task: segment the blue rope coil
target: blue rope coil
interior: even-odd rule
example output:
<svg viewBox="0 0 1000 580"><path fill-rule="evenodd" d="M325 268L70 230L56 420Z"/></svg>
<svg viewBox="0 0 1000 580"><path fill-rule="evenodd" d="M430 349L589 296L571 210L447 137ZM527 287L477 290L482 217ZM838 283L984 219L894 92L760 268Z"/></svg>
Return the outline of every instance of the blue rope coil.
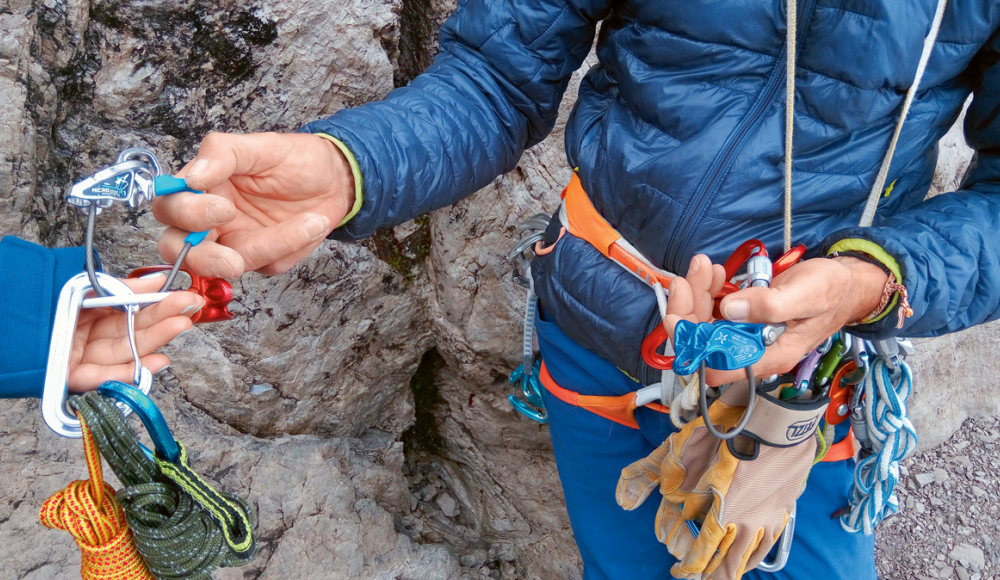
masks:
<svg viewBox="0 0 1000 580"><path fill-rule="evenodd" d="M901 360L899 370L895 377L882 359L877 358L863 384L865 396L865 419L872 445L872 454L859 460L855 470L854 485L850 494L850 513L840 516L840 523L846 531L871 535L876 525L887 517L898 512L899 504L895 489L899 476L899 462L915 449L918 439L914 428L907 414L907 400L912 390L912 373L906 362Z"/></svg>

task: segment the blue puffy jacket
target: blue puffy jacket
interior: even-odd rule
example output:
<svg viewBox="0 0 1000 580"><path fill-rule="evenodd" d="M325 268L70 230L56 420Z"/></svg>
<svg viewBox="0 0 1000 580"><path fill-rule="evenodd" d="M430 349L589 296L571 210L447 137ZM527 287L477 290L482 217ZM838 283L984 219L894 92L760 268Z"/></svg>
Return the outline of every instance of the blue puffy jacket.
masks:
<svg viewBox="0 0 1000 580"><path fill-rule="evenodd" d="M682 274L694 253L706 253L719 263L746 237L762 238L773 252L781 253L785 84L785 2L626 0L464 0L441 30L440 53L426 72L379 103L342 111L303 129L339 137L357 158L364 181L362 209L332 237L352 240L463 198L514 168L524 149L542 140L553 126L567 82L589 51L599 22L598 64L587 73L566 130L567 155L599 212L651 261ZM1000 3L988 0L952 0L890 169L891 192L881 202L873 228L855 228L890 139L934 12L937 0L799 0L793 171L794 240L822 253L842 240L856 240L894 259L915 311L902 332L910 336L942 334L994 319L1000 315L1000 119ZM550 255L535 260L536 289L544 306L570 336L630 373L643 375L638 353L642 338L656 321L653 293L581 240L567 236ZM935 165L937 142L955 120L970 92L975 95L965 123L966 138L979 154L961 189L925 200ZM897 323L895 314L857 329L860 334L887 335Z"/></svg>

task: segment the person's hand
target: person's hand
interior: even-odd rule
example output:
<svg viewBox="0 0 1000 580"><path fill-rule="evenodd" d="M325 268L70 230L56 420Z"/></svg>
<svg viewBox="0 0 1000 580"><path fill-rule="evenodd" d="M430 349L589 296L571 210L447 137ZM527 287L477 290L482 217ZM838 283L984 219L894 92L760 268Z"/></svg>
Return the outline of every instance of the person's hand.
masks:
<svg viewBox="0 0 1000 580"><path fill-rule="evenodd" d="M862 318L878 307L887 278L886 274L877 266L851 257L817 258L796 264L775 278L769 288L748 288L732 294L721 301L721 312L730 321L772 324L785 323L787 328L774 345L766 348L763 358L752 366L756 377L765 377L789 371L807 354L848 323ZM721 286L719 279L722 266L714 265L709 276L701 260L708 261L707 257L700 255L694 258L686 278L674 278L671 283L666 322L669 337L673 341L673 328L681 318L694 322L710 321L713 304L712 298ZM712 386L745 379L745 371L718 371L707 368L706 381Z"/></svg>
<svg viewBox="0 0 1000 580"><path fill-rule="evenodd" d="M185 265L199 275L233 278L251 270L270 275L282 273L313 251L350 211L354 204L355 186L353 173L345 157L333 143L316 135L267 133L241 135L211 132L202 141L198 155L177 173L193 189L204 191L203 195L180 193L157 198L153 204L154 218L169 226L159 241L159 252L165 260L173 262L183 247L183 238L190 232L212 230L207 238L189 252Z"/></svg>
<svg viewBox="0 0 1000 580"><path fill-rule="evenodd" d="M817 258L800 262L776 277L769 288L748 288L732 294L721 302L721 312L730 321L771 324L785 323L787 328L774 345L768 347L760 361L752 366L757 377L764 377L789 371L807 354L848 323L862 319L878 307L888 277L880 267L852 257ZM707 379L710 384L721 384L744 378L744 371L712 372Z"/></svg>
<svg viewBox="0 0 1000 580"><path fill-rule="evenodd" d="M126 327L126 314L110 308L81 309L74 337L67 384L69 389L76 392L94 390L105 381L116 380L132 385L134 365ZM167 356L152 352L193 326L190 317L204 306L205 300L195 292L179 291L173 293L163 301L149 306L138 312L135 317L136 342L143 366L155 373L170 364ZM121 280L136 293L158 292L166 277L162 274L151 278Z"/></svg>
<svg viewBox="0 0 1000 580"><path fill-rule="evenodd" d="M699 254L692 257L686 277L677 276L671 280L665 318L666 329L671 341L673 340L673 330L677 322L682 318L694 323L711 321L714 304L714 296L718 294L726 280L725 270L722 265L712 263L706 255Z"/></svg>

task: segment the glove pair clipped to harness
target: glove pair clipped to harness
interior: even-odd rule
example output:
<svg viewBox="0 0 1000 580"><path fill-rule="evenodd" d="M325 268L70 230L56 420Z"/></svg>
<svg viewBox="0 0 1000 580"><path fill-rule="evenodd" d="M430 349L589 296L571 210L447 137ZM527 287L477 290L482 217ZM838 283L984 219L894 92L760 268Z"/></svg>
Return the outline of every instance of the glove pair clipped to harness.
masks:
<svg viewBox="0 0 1000 580"><path fill-rule="evenodd" d="M735 385L708 408L707 425L705 416L699 417L671 436L649 456L624 468L616 492L618 504L628 511L639 507L658 485L663 496L655 523L657 536L680 561L670 570L674 577L731 580L760 565L787 528L790 537L789 520L794 517L795 502L804 489L806 480L816 457L816 427L828 402L826 397L804 402L782 401L765 390L774 387L757 387L753 412L741 430L749 405L747 388L737 394ZM725 433L728 439L718 438Z"/></svg>

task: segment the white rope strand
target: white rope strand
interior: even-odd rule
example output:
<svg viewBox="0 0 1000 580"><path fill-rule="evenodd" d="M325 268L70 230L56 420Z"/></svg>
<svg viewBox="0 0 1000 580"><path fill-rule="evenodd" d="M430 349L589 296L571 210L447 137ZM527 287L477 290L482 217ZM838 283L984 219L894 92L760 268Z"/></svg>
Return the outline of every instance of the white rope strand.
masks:
<svg viewBox="0 0 1000 580"><path fill-rule="evenodd" d="M784 251L788 252L791 248L792 238L791 232L792 220L792 148L794 124L796 49L797 8L795 0L787 0L786 37L786 96L785 119L785 143L784 147L785 167L784 212Z"/></svg>
<svg viewBox="0 0 1000 580"><path fill-rule="evenodd" d="M905 97L899 119L897 123L888 149L874 183L861 219L859 223L859 227L870 227L873 221L877 206L886 180L893 155L904 123L915 95L918 90L938 34L945 9L948 0L939 0L930 30L924 41L923 49L913 81Z"/></svg>

